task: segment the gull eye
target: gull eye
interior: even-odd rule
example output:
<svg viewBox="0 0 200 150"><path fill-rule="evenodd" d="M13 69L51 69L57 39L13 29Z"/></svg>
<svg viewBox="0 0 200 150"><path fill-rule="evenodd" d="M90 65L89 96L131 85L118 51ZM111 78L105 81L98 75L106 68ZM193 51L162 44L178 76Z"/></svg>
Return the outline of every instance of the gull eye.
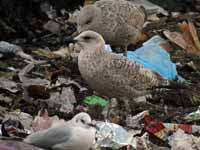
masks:
<svg viewBox="0 0 200 150"><path fill-rule="evenodd" d="M91 39L91 37L87 36L85 36L84 39L87 40Z"/></svg>
<svg viewBox="0 0 200 150"><path fill-rule="evenodd" d="M90 24L91 23L91 19L89 20L88 20L84 23L86 24Z"/></svg>
<svg viewBox="0 0 200 150"><path fill-rule="evenodd" d="M84 125L85 124L85 120L81 119L81 121Z"/></svg>

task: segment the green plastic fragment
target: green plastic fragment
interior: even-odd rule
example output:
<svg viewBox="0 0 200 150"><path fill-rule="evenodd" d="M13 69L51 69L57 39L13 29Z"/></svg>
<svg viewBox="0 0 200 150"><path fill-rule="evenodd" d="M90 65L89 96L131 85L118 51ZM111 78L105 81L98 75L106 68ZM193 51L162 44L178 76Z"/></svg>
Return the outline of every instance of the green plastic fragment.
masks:
<svg viewBox="0 0 200 150"><path fill-rule="evenodd" d="M84 102L85 104L90 105L99 105L103 107L107 106L108 104L108 102L104 99L100 97L96 96L87 96L86 98L85 96Z"/></svg>

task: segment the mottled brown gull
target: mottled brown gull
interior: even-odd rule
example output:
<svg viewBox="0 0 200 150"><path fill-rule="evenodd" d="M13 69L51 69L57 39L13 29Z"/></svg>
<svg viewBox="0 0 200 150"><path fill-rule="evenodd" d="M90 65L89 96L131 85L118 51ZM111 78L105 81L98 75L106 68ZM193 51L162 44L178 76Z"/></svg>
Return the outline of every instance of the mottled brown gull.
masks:
<svg viewBox="0 0 200 150"><path fill-rule="evenodd" d="M78 64L80 72L83 78L89 85L93 89L102 95L114 98L121 98L119 97L132 98L142 96L147 94L149 89L160 84L166 83L164 79L163 79L158 75L152 71L144 67L144 66L126 58L126 57L105 51L104 46L105 46L105 42L102 36L96 32L92 31L84 31L74 39L78 42L77 43L81 49L80 53L78 57Z"/></svg>
<svg viewBox="0 0 200 150"><path fill-rule="evenodd" d="M127 47L130 42L134 42L137 38L142 29L145 20L145 16L142 10L134 5L134 4L125 0L99 0L101 1L97 1L94 5L88 5L82 8L77 18L78 30L80 32L90 30L97 32L102 35L106 42L107 43L117 47L122 47L126 52L127 48Z"/></svg>

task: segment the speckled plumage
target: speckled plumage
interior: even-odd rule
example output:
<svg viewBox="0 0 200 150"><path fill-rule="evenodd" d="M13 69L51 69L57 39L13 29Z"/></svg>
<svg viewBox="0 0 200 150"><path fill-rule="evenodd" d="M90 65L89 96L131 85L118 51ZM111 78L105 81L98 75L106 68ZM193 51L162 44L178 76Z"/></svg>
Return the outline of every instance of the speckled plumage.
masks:
<svg viewBox="0 0 200 150"><path fill-rule="evenodd" d="M160 78L157 74L150 70L146 68L142 65L128 59L126 57L105 51L104 46L105 43L102 36L96 32L90 31L86 31L81 33L78 37L74 38L78 41L78 45L81 47L81 51L78 57L78 64L80 72L85 81L89 84L90 87L102 95L118 98L121 97L132 98L144 95L148 93L148 89L152 87L163 83L164 80Z"/></svg>
<svg viewBox="0 0 200 150"><path fill-rule="evenodd" d="M77 20L78 27L78 31L80 32L88 30L92 30L97 32L101 34L107 43L108 43L114 46L120 46L125 47L132 41L136 40L136 39L140 32L143 26L145 18L145 16L141 9L137 7L132 3L125 0L99 0L101 1L97 1L94 5L90 5L86 6L81 10Z"/></svg>

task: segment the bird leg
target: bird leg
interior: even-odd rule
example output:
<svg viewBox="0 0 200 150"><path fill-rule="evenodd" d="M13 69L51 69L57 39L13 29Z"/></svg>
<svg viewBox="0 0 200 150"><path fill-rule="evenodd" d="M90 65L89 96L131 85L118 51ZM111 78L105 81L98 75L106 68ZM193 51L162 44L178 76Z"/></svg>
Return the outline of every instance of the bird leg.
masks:
<svg viewBox="0 0 200 150"><path fill-rule="evenodd" d="M107 114L106 119L110 120L108 119L110 119L110 112L112 108L112 103L110 98L108 98L109 103L108 106Z"/></svg>
<svg viewBox="0 0 200 150"><path fill-rule="evenodd" d="M126 58L127 56L127 46L124 46L123 49L124 50L123 54Z"/></svg>

